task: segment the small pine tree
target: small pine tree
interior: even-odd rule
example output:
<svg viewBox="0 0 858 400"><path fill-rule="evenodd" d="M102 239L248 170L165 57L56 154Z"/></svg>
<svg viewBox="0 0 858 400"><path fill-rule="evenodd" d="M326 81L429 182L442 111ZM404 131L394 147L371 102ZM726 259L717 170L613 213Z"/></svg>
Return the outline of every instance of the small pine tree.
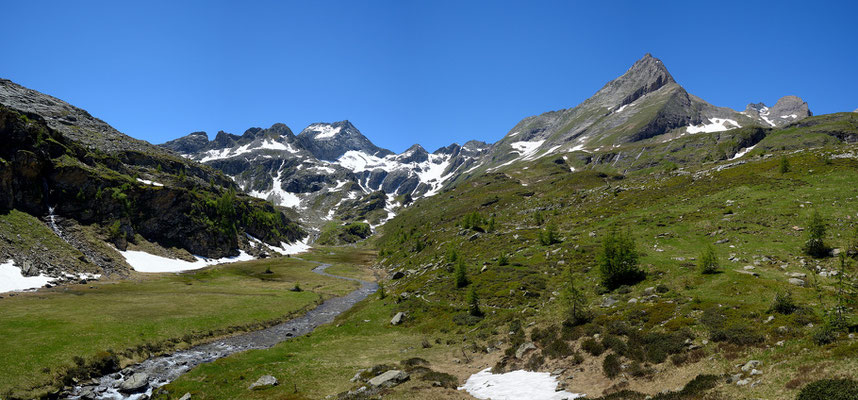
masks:
<svg viewBox="0 0 858 400"><path fill-rule="evenodd" d="M451 246L452 247L448 247L447 252L445 258L447 262L456 262L458 259L458 254L456 250L456 249Z"/></svg>
<svg viewBox="0 0 858 400"><path fill-rule="evenodd" d="M541 226L543 224L544 220L544 218L542 212L539 210L538 209L534 215L534 221L537 226Z"/></svg>
<svg viewBox="0 0 858 400"><path fill-rule="evenodd" d="M586 302L586 298L583 292L576 286L574 277L571 266L566 271L565 281L566 285L561 293L562 294L562 298L567 308L568 319L573 326L587 320Z"/></svg>
<svg viewBox="0 0 858 400"><path fill-rule="evenodd" d="M479 317L484 316L482 312L479 305L479 298L476 291L475 287L471 286L469 290L467 298L467 302L469 306L469 314L473 316Z"/></svg>
<svg viewBox="0 0 858 400"><path fill-rule="evenodd" d="M553 224L549 224L547 227L540 232L539 237L540 244L546 246L558 243L560 242L556 234L556 229Z"/></svg>
<svg viewBox="0 0 858 400"><path fill-rule="evenodd" d="M496 224L494 215L493 217L492 215L487 224L487 232L494 232L495 228L496 228L495 224Z"/></svg>
<svg viewBox="0 0 858 400"><path fill-rule="evenodd" d="M849 263L845 254L840 252L839 259L839 265L837 287L836 295L837 303L835 310L833 309L831 325L837 329L845 329L848 325L846 316L847 304L849 296L846 285L845 278L846 271Z"/></svg>
<svg viewBox="0 0 858 400"><path fill-rule="evenodd" d="M804 252L808 255L819 258L827 255L829 250L827 246L824 242L824 239L827 227L824 221L818 211L814 211L808 225L808 236L804 248Z"/></svg>
<svg viewBox="0 0 858 400"><path fill-rule="evenodd" d="M714 274L719 272L719 264L716 256L715 251L712 245L708 245L701 254L698 263L700 269L703 274Z"/></svg>
<svg viewBox="0 0 858 400"><path fill-rule="evenodd" d="M635 243L629 231L622 235L615 227L610 229L603 242L603 247L599 259L600 272L602 276L602 284L606 287L611 290L615 289L623 285L631 285L636 283L644 278L644 273L638 267L638 254L635 248Z"/></svg>
<svg viewBox="0 0 858 400"><path fill-rule="evenodd" d="M387 297L385 289L383 284L380 283L379 285L378 294L378 298L381 300L385 299Z"/></svg>
<svg viewBox="0 0 858 400"><path fill-rule="evenodd" d="M780 160L779 170L781 174L784 174L790 172L791 170L790 164L788 159L786 156L782 156Z"/></svg>
<svg viewBox="0 0 858 400"><path fill-rule="evenodd" d="M454 275L455 283L457 288L462 288L468 285L469 283L466 272L466 267L464 261L460 258L455 269Z"/></svg>

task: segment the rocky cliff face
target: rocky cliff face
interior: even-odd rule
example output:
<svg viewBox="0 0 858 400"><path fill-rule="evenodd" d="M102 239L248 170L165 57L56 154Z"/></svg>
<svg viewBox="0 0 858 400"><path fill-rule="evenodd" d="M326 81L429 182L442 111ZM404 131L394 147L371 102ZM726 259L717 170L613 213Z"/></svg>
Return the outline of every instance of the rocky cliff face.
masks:
<svg viewBox="0 0 858 400"><path fill-rule="evenodd" d="M20 234L0 228L0 258L15 260L17 265L30 264L39 272L62 273L61 265L78 266L81 262L98 265L103 273L126 273L129 267L106 242L122 250L141 241L167 249L175 247L200 256L216 258L237 255L248 234L273 246L300 239L303 233L296 224L267 202L237 193L237 186L223 174L207 166L191 162L168 151L124 135L82 110L56 99L4 80L0 82L0 135L4 143L0 153L0 219L26 214L50 226L50 230L63 240L38 239L40 243L57 243L66 250L48 248L73 255L77 260L55 260L48 262L15 244ZM65 238L62 231L82 233ZM190 139L185 146L199 145Z"/></svg>

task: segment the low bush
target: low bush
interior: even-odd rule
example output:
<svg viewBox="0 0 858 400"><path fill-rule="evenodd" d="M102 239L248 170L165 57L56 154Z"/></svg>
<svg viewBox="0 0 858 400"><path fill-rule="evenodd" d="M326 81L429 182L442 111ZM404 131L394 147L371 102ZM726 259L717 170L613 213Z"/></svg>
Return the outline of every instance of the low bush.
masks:
<svg viewBox="0 0 858 400"><path fill-rule="evenodd" d="M592 338L588 338L583 340L581 344L581 349L594 356L598 356L602 354L605 350L602 344Z"/></svg>
<svg viewBox="0 0 858 400"><path fill-rule="evenodd" d="M622 368L620 360L620 356L614 353L611 353L606 356L603 361L602 368L605 375L609 378L613 378L617 376L621 372Z"/></svg>
<svg viewBox="0 0 858 400"><path fill-rule="evenodd" d="M441 372L431 371L424 374L420 377L421 380L429 382L437 382L442 387L452 389L456 389L458 386L458 379L454 376L450 374Z"/></svg>
<svg viewBox="0 0 858 400"><path fill-rule="evenodd" d="M805 386L800 392L795 400L851 400L858 399L858 381L850 379L825 379L816 381Z"/></svg>

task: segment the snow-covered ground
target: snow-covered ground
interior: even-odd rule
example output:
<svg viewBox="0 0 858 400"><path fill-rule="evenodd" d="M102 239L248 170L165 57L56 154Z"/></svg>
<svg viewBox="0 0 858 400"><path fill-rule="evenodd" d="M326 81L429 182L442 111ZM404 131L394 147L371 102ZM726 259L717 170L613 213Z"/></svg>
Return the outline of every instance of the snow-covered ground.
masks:
<svg viewBox="0 0 858 400"><path fill-rule="evenodd" d="M585 394L578 394L565 391L556 391L557 385L557 379L546 372L514 371L501 374L492 374L489 368L470 376L460 390L464 390L473 396L479 399L504 400L518 400L522 399L533 400L554 400L573 399L585 397Z"/></svg>
<svg viewBox="0 0 858 400"><path fill-rule="evenodd" d="M223 263L252 260L255 258L244 252L240 252L239 256L216 259L208 259L195 255L196 261L192 262L153 255L142 251L127 250L118 252L126 259L126 261L135 271L142 272L156 273L165 272L177 272L200 269L209 266Z"/></svg>
<svg viewBox="0 0 858 400"><path fill-rule="evenodd" d="M3 263L0 263L0 293L14 291L21 291L33 289L37 289L52 281L54 278L43 275L28 277L23 276L21 269L15 265L11 259Z"/></svg>
<svg viewBox="0 0 858 400"><path fill-rule="evenodd" d="M705 123L700 125L693 125L686 127L686 132L690 134L718 132L741 127L734 119L710 118L708 124Z"/></svg>
<svg viewBox="0 0 858 400"><path fill-rule="evenodd" d="M736 153L731 159L732 160L738 159L739 158L743 156L752 150L757 146L755 145L743 149Z"/></svg>
<svg viewBox="0 0 858 400"><path fill-rule="evenodd" d="M137 178L137 181L145 184L159 187L163 187L164 185L158 182L154 182L154 181Z"/></svg>
<svg viewBox="0 0 858 400"><path fill-rule="evenodd" d="M332 138L338 134L341 130L341 127L334 127L330 125L326 124L315 124L306 128L306 130L311 131L318 132L314 137L316 139L323 139Z"/></svg>

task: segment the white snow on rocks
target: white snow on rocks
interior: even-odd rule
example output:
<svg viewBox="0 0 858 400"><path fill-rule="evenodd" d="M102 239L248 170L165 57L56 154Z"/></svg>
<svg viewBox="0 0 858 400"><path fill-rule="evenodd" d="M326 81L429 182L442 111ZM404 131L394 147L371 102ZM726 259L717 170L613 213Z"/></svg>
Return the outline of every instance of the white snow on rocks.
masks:
<svg viewBox="0 0 858 400"><path fill-rule="evenodd" d="M735 120L718 118L709 118L710 124L693 125L686 127L686 132L690 134L718 132L741 127Z"/></svg>
<svg viewBox="0 0 858 400"><path fill-rule="evenodd" d="M341 127L335 127L325 124L315 124L308 127L307 130L317 132L317 134L313 137L316 139L325 139L332 138L338 134L341 130Z"/></svg>
<svg viewBox="0 0 858 400"><path fill-rule="evenodd" d="M289 192L282 189L282 181L279 175L273 179L273 186L271 190L267 191L257 191L255 190L248 193L250 196L265 199L281 206L293 208L300 208L301 204L301 199L294 193Z"/></svg>
<svg viewBox="0 0 858 400"><path fill-rule="evenodd" d="M752 150L757 146L755 145L748 147L741 150L734 155L731 159L732 160L738 159L739 158L743 156Z"/></svg>
<svg viewBox="0 0 858 400"><path fill-rule="evenodd" d="M469 377L463 386L457 389L466 391L473 396L479 399L504 400L518 400L522 399L535 400L557 400L583 398L585 395L556 390L558 381L547 372L534 372L519 370L501 374L492 374L488 368Z"/></svg>
<svg viewBox="0 0 858 400"><path fill-rule="evenodd" d="M0 293L15 291L22 291L41 288L46 284L51 282L54 278L43 275L28 277L23 276L21 269L13 264L13 260L9 260L0 264Z"/></svg>
<svg viewBox="0 0 858 400"><path fill-rule="evenodd" d="M200 269L212 265L232 262L253 260L254 258L241 250L239 256L216 259L209 259L198 256L194 256L197 260L193 262L154 255L141 251L127 250L118 252L126 259L126 261L135 271L151 273L170 272L177 272Z"/></svg>
<svg viewBox="0 0 858 400"><path fill-rule="evenodd" d="M158 182L154 182L150 180L148 180L137 178L137 181L148 185L160 187L163 187L164 185Z"/></svg>
<svg viewBox="0 0 858 400"><path fill-rule="evenodd" d="M511 143L510 146L516 151L520 154L518 158L525 160L531 159L535 155L539 148L546 140L539 140L537 141L522 141Z"/></svg>

